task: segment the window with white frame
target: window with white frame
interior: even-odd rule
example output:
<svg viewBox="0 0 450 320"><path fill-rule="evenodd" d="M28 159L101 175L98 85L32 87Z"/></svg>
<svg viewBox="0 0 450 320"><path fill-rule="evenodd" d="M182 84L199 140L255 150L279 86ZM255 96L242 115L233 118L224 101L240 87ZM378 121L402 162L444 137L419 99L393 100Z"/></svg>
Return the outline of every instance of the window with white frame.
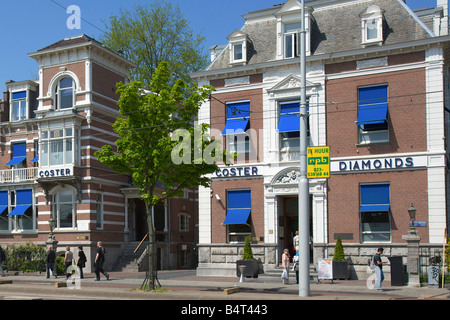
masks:
<svg viewBox="0 0 450 320"><path fill-rule="evenodd" d="M300 40L301 22L296 22L292 23L288 23L284 24L284 54L285 58L293 58L299 56L300 52Z"/></svg>
<svg viewBox="0 0 450 320"><path fill-rule="evenodd" d="M0 191L0 231L20 232L27 230L35 230L37 227L37 210L33 204L33 189L18 189L16 190L4 190Z"/></svg>
<svg viewBox="0 0 450 320"><path fill-rule="evenodd" d="M71 164L76 164L78 155L78 131L72 127L67 128L62 128L46 130L41 131L41 137L40 156L39 158L41 167L45 166L49 166Z"/></svg>
<svg viewBox="0 0 450 320"><path fill-rule="evenodd" d="M280 149L283 150L289 149L298 150L300 146L300 101L288 101L284 102L279 102L279 119L277 131L279 132L280 136ZM309 138L309 134L309 121L307 121L307 134ZM307 106L307 113L309 113L309 109ZM307 105L310 103L307 101Z"/></svg>
<svg viewBox="0 0 450 320"><path fill-rule="evenodd" d="M59 81L55 89L55 96L54 103L56 109L63 109L72 108L75 103L75 81L70 77L65 77Z"/></svg>
<svg viewBox="0 0 450 320"><path fill-rule="evenodd" d="M237 152L239 160L239 155L248 155L250 151L250 137L246 132L248 128L249 124L250 114L250 104L249 100L244 102L239 102L227 103L227 115L226 124L221 134L226 136L226 145L227 151L232 152L230 153Z"/></svg>
<svg viewBox="0 0 450 320"><path fill-rule="evenodd" d="M240 31L237 30L227 37L230 41L230 64L245 64L247 61L247 49L248 35Z"/></svg>
<svg viewBox="0 0 450 320"><path fill-rule="evenodd" d="M56 222L56 228L60 229L63 228L74 228L76 224L76 197L75 192L70 189L62 189L53 196L53 208L52 213L54 218Z"/></svg>
<svg viewBox="0 0 450 320"><path fill-rule="evenodd" d="M384 143L389 142L388 105L388 85L382 84L384 85L379 85L360 87L358 89L358 120L357 120L359 144L363 144Z"/></svg>
<svg viewBox="0 0 450 320"><path fill-rule="evenodd" d="M378 183L374 184L360 184L360 212L361 242L365 243L368 242L389 242L391 238L390 209L390 183Z"/></svg>
<svg viewBox="0 0 450 320"><path fill-rule="evenodd" d="M12 102L11 117L12 121L17 121L26 120L27 118L27 92L25 91L21 91L19 92L13 92L12 95Z"/></svg>
<svg viewBox="0 0 450 320"><path fill-rule="evenodd" d="M362 45L381 44L383 41L383 20L384 10L381 10L377 5L373 5L368 7L365 11L360 14L361 19Z"/></svg>

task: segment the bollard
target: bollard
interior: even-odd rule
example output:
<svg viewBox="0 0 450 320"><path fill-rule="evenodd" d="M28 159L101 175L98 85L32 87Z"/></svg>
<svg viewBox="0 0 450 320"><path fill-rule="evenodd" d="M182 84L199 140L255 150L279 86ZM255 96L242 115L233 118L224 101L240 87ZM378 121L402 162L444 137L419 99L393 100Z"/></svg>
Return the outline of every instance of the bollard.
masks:
<svg viewBox="0 0 450 320"><path fill-rule="evenodd" d="M244 272L246 268L246 266L244 265L239 265L240 275L239 283L240 282L244 282Z"/></svg>

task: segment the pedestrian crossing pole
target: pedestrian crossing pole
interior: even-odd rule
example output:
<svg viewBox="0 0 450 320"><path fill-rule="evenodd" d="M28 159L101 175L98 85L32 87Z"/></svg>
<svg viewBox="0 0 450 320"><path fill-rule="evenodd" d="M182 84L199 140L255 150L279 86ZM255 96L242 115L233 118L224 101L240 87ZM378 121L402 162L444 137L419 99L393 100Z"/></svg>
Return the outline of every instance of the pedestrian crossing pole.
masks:
<svg viewBox="0 0 450 320"><path fill-rule="evenodd" d="M309 231L309 183L307 175L307 124L308 120L306 100L306 37L305 14L305 0L301 0L301 17L300 48L300 63L301 85L300 123L300 166L299 189L299 206L298 219L299 241L299 296L306 297L310 295L310 272L309 268L310 264Z"/></svg>

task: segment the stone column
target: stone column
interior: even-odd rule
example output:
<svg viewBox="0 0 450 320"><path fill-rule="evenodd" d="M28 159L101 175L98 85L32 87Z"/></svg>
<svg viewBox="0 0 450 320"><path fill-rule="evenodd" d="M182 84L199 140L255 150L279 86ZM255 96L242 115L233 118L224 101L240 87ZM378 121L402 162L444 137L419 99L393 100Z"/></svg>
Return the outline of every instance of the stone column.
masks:
<svg viewBox="0 0 450 320"><path fill-rule="evenodd" d="M420 282L419 275L420 271L419 254L419 246L420 238L416 229L411 229L408 231L408 235L403 235L402 237L407 243L408 254L407 257L407 267L409 278L408 287L420 287Z"/></svg>

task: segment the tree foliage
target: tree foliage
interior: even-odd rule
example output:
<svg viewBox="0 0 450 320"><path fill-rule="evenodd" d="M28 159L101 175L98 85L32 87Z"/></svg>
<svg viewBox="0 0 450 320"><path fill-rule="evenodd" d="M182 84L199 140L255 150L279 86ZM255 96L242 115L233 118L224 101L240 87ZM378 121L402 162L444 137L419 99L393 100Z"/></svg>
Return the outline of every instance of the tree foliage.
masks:
<svg viewBox="0 0 450 320"><path fill-rule="evenodd" d="M217 165L203 160L176 164L172 159L173 150L180 142L170 136L177 130L183 130L189 133L189 150L192 155L199 151L202 155L204 151L213 142L204 137L208 126L205 124L193 127L192 121L197 115L201 103L209 97L212 87L206 86L200 88L194 84L188 84L179 78L172 86L170 82L171 73L167 62L161 62L153 75L150 83L151 91L142 90L142 82L134 81L128 84L118 83L118 92L120 96L118 103L120 115L113 124L113 128L120 138L116 141L117 151L110 145L104 145L101 150L94 152L97 159L121 174L131 174L134 186L138 187L140 194L146 205L147 221L149 233L149 251L155 251L151 247L155 242L152 214L153 206L164 199L182 195L184 189L202 186L209 186L211 180L205 176L212 173L218 169ZM156 275L156 269L154 252L149 255L154 260L149 261L149 274ZM196 135L201 138L194 141L194 130L201 131ZM155 289L154 281L151 281L149 288Z"/></svg>
<svg viewBox="0 0 450 320"><path fill-rule="evenodd" d="M193 82L188 74L205 68L208 62L206 54L202 45L204 37L199 34L194 34L189 26L189 22L183 17L178 5L173 5L160 0L155 0L145 5L141 4L135 5L132 10L121 9L120 14L111 16L107 26L108 31L100 37L100 41L109 48L119 53L129 60L136 64L136 68L131 71L129 78L134 81L141 81L143 87L147 89L151 87L150 80L157 67L163 61L169 62L172 83L177 79L181 79L188 83Z"/></svg>

